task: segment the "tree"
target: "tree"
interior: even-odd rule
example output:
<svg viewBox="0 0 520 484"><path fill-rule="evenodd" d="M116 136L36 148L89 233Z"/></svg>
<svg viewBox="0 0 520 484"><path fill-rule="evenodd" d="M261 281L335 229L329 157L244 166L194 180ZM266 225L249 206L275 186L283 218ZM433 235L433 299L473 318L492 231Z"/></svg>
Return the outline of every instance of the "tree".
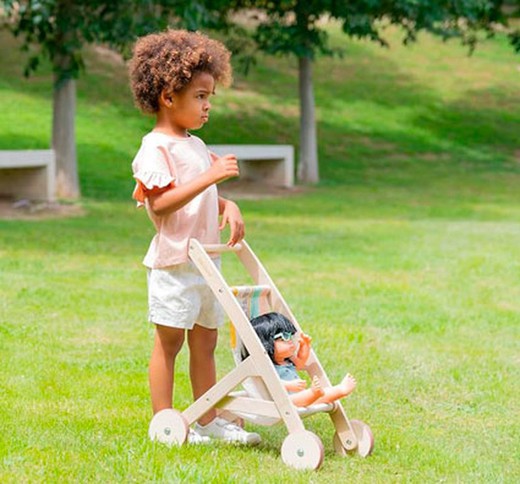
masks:
<svg viewBox="0 0 520 484"><path fill-rule="evenodd" d="M75 130L76 80L84 67L81 49L87 44L104 43L121 50L131 43L136 37L165 27L170 18L177 19L178 23L194 28L205 19L205 7L198 1L168 0L157 1L147 0L115 0L111 1L93 0L3 0L3 7L8 26L15 35L23 38L23 49L33 51L25 68L25 74L29 75L36 70L42 57L50 58L54 75L53 103L52 146L56 153L57 169L57 189L59 198L78 198L80 193L77 164Z"/></svg>
<svg viewBox="0 0 520 484"><path fill-rule="evenodd" d="M260 48L269 54L280 55L293 55L297 57L299 69L300 123L300 153L298 167L298 179L305 183L315 183L319 181L315 108L312 79L312 62L318 54L333 55L339 52L329 48L327 34L319 22L326 17L339 21L345 34L350 37L367 38L385 46L384 29L391 24L400 26L404 33L403 43L415 41L420 31L429 31L446 39L457 37L472 51L482 35L492 35L497 27L506 23L502 0L441 0L434 2L425 0L230 0L231 10L253 9L258 19L254 36ZM520 39L517 31L510 33L511 43L520 51Z"/></svg>

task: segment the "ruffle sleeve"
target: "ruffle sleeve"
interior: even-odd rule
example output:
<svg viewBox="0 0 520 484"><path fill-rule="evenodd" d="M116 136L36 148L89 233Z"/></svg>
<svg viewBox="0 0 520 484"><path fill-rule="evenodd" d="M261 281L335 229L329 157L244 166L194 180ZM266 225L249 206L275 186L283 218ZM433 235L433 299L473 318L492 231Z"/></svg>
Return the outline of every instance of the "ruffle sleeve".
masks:
<svg viewBox="0 0 520 484"><path fill-rule="evenodd" d="M168 161L168 152L164 146L157 146L148 142L143 144L132 165L134 173L133 177L136 181L136 185L133 192L132 196L137 202L138 207L144 205L145 200L151 191L164 189L174 185L175 177Z"/></svg>
<svg viewBox="0 0 520 484"><path fill-rule="evenodd" d="M139 171L134 176L136 183L132 196L137 202L138 206L144 205L147 193L155 189L162 189L174 185L175 178L173 176L163 173L155 172Z"/></svg>

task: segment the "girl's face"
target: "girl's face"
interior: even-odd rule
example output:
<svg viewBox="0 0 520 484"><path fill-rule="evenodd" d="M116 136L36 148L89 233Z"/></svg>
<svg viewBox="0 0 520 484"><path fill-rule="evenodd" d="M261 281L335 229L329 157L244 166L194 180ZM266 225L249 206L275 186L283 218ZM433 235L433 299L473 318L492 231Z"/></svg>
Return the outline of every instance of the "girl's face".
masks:
<svg viewBox="0 0 520 484"><path fill-rule="evenodd" d="M211 106L209 99L214 94L215 84L214 78L209 73L203 72L196 73L191 82L180 91L171 95L171 103L167 103L164 107L169 124L173 132L180 136L186 136L188 130L201 128L209 119L209 113Z"/></svg>
<svg viewBox="0 0 520 484"><path fill-rule="evenodd" d="M274 342L274 360L276 364L283 364L285 360L291 357L296 353L297 347L294 340L294 334L286 333L282 333L275 335Z"/></svg>

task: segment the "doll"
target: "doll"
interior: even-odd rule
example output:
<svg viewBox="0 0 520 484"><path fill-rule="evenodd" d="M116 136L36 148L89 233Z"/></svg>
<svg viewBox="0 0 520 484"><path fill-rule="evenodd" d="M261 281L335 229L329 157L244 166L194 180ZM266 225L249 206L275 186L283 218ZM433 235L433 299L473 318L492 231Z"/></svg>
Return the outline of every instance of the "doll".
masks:
<svg viewBox="0 0 520 484"><path fill-rule="evenodd" d="M285 388L289 392L291 401L298 407L304 407L316 403L329 403L349 395L356 387L356 379L348 373L338 385L323 388L316 375L307 389L307 382L300 378L297 371L302 370L305 366L310 354L311 338L307 335L302 333L298 335L295 327L291 321L280 313L271 312L252 319L251 323L260 340L274 364L276 370Z"/></svg>

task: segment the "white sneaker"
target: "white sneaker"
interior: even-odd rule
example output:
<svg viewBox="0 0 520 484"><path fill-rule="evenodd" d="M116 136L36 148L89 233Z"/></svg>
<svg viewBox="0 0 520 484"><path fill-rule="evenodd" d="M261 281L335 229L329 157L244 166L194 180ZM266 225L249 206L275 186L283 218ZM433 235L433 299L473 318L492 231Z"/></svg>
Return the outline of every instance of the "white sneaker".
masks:
<svg viewBox="0 0 520 484"><path fill-rule="evenodd" d="M210 437L201 435L191 428L189 430L187 441L190 444L206 444L210 442L211 441Z"/></svg>
<svg viewBox="0 0 520 484"><path fill-rule="evenodd" d="M212 422L205 426L195 424L195 429L199 435L204 436L211 437L229 442L250 445L255 445L261 442L261 438L259 434L246 431L239 426L221 418L215 418Z"/></svg>

